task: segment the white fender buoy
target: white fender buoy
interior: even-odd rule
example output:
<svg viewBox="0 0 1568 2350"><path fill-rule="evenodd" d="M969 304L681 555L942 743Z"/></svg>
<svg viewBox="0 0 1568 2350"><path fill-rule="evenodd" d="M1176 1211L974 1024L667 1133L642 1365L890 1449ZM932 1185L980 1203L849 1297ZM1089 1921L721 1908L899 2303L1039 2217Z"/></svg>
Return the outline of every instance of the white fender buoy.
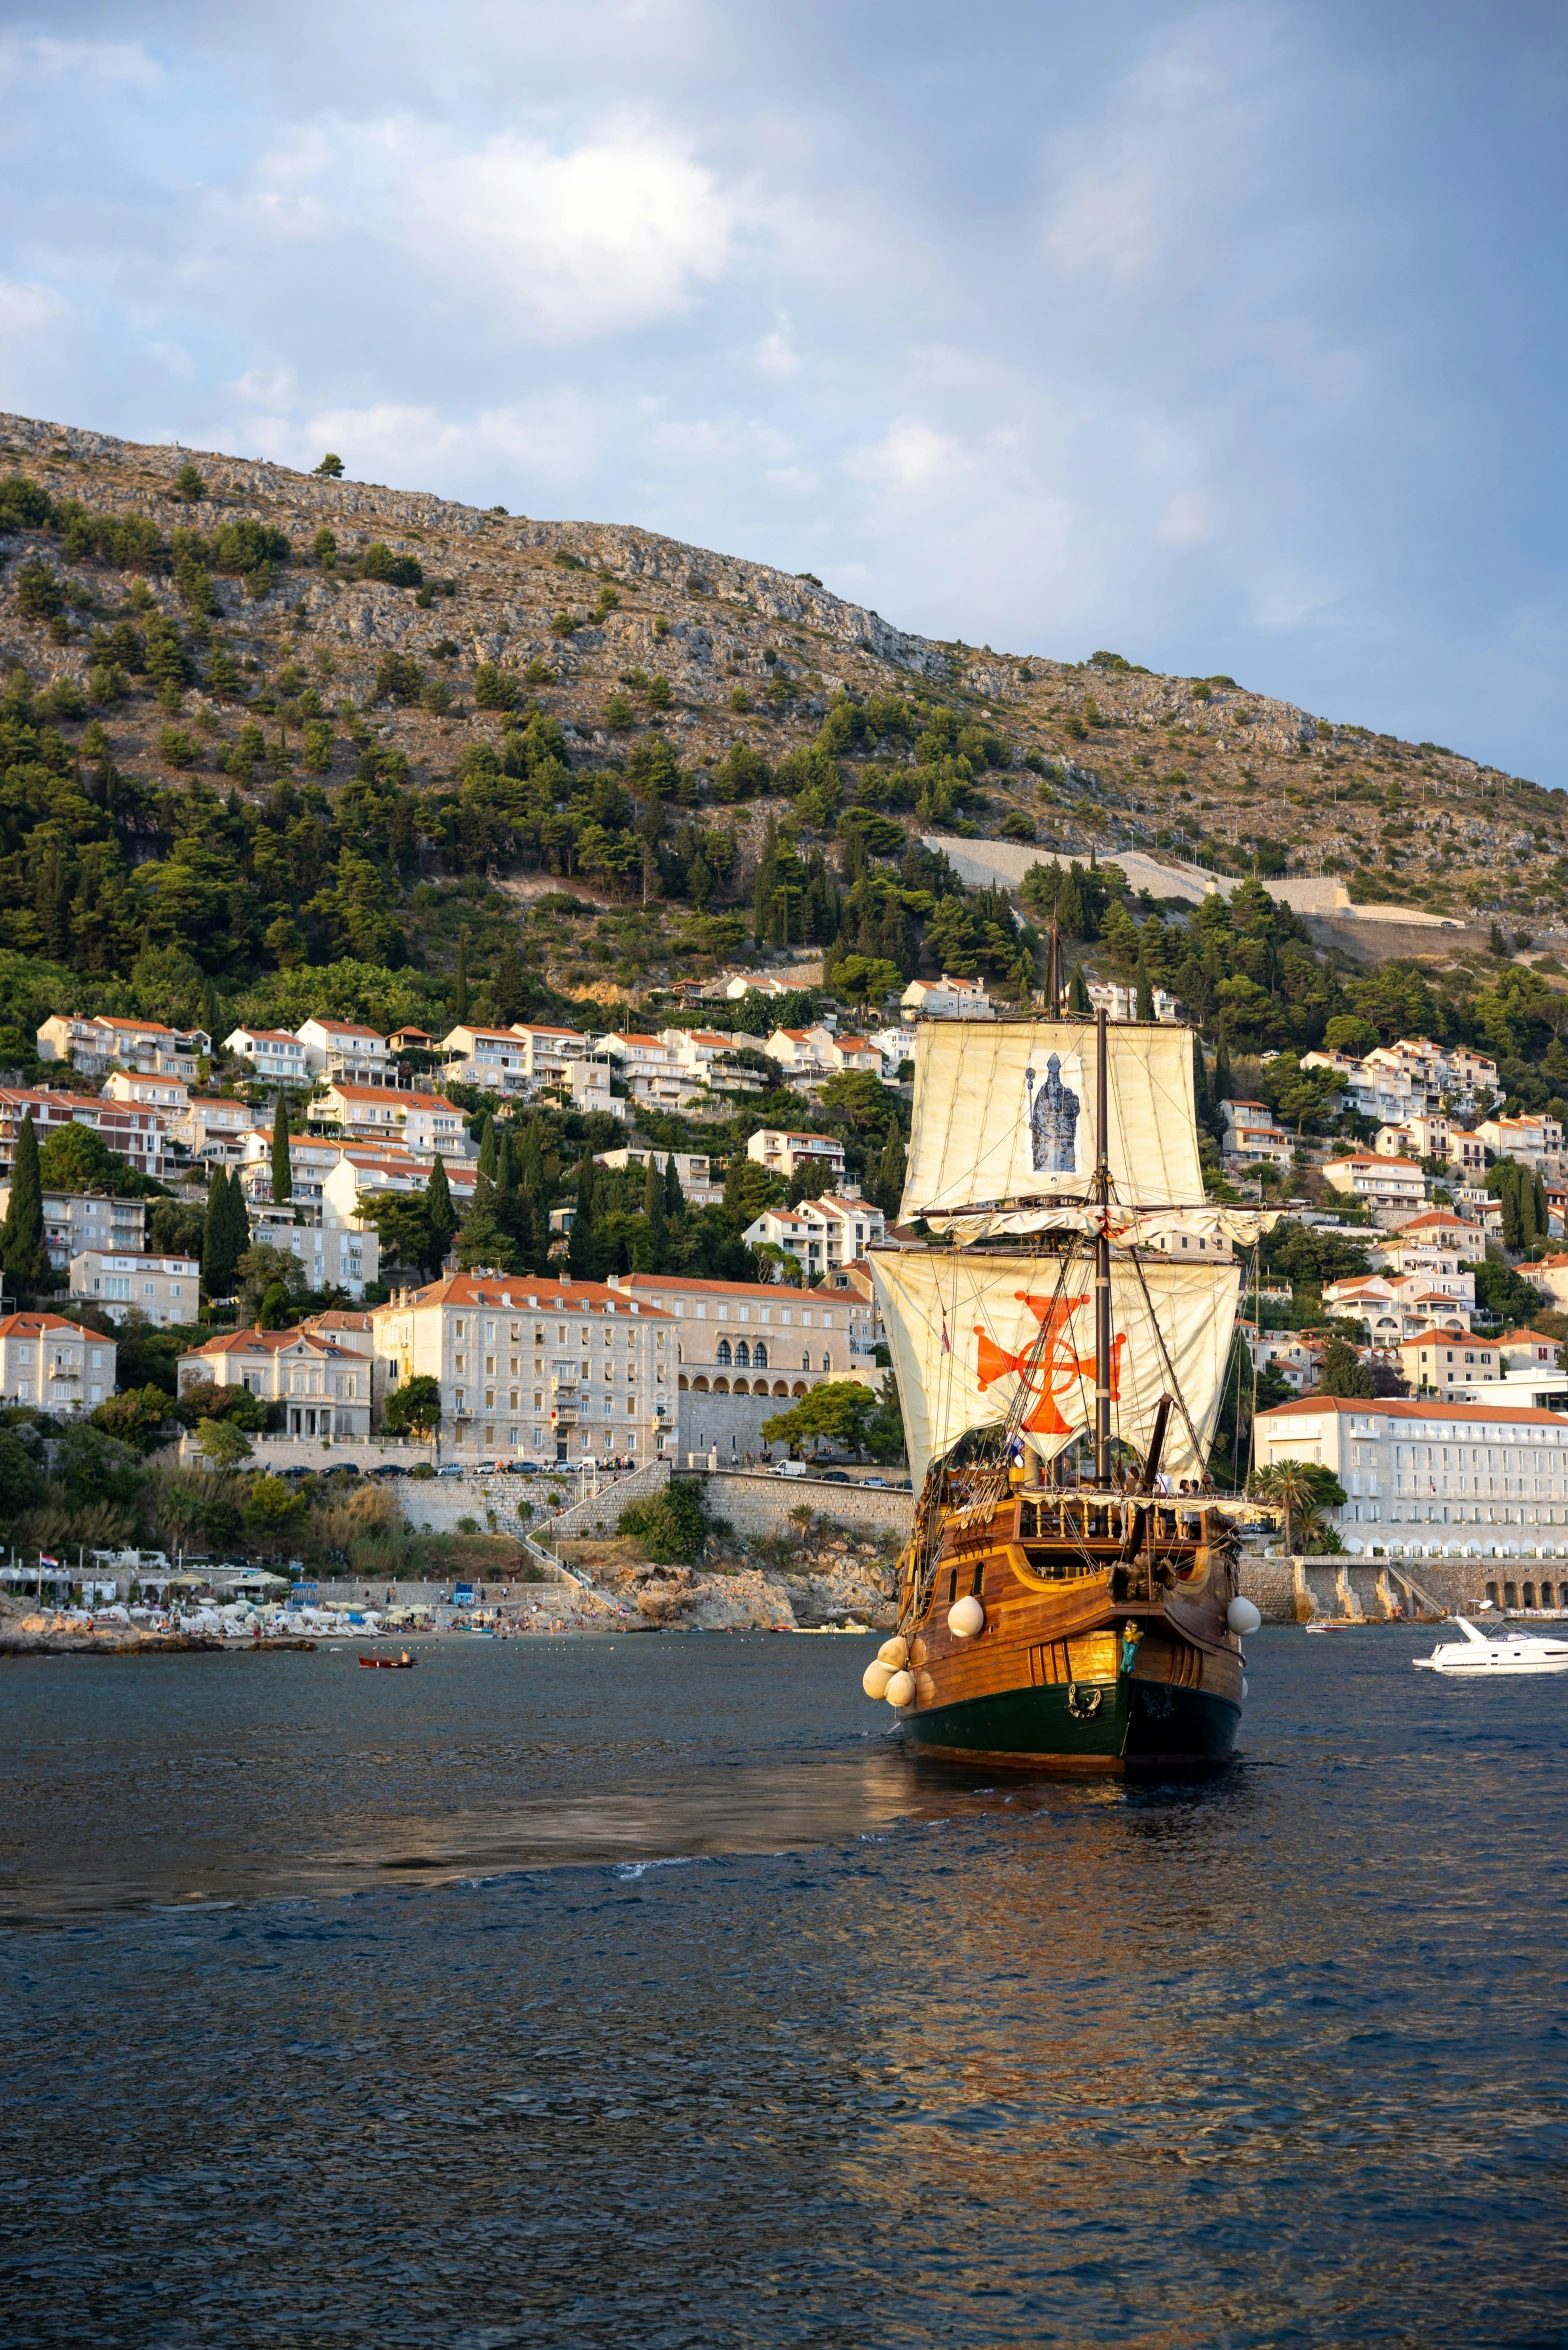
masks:
<svg viewBox="0 0 1568 2350"><path fill-rule="evenodd" d="M984 1606L979 1598L971 1594L960 1599L948 1610L947 1621L949 1630L958 1638L975 1637L983 1628L986 1620Z"/></svg>
<svg viewBox="0 0 1568 2350"><path fill-rule="evenodd" d="M933 1700L936 1693L934 1679L929 1673L921 1671L916 1674L916 1691L921 1704L929 1704Z"/></svg>
<svg viewBox="0 0 1568 2350"><path fill-rule="evenodd" d="M926 1643L917 1636L911 1643L908 1661L911 1667L917 1671L925 1664L927 1656Z"/></svg>
<svg viewBox="0 0 1568 2350"><path fill-rule="evenodd" d="M885 1695L893 1673L892 1667L879 1658L873 1660L865 1669L862 1679L862 1686L866 1697L879 1702Z"/></svg>
<svg viewBox="0 0 1568 2350"><path fill-rule="evenodd" d="M915 1679L906 1669L893 1674L886 1686L885 1694L887 1702L896 1709L907 1708L914 1700L917 1692Z"/></svg>
<svg viewBox="0 0 1568 2350"><path fill-rule="evenodd" d="M877 1657L895 1672L907 1662L909 1651L907 1641L901 1636L894 1636L880 1645Z"/></svg>
<svg viewBox="0 0 1568 2350"><path fill-rule="evenodd" d="M1231 1631L1240 1637L1256 1632L1260 1627L1262 1620L1259 1610L1250 1600L1237 1595L1228 1605L1226 1617L1227 1625Z"/></svg>

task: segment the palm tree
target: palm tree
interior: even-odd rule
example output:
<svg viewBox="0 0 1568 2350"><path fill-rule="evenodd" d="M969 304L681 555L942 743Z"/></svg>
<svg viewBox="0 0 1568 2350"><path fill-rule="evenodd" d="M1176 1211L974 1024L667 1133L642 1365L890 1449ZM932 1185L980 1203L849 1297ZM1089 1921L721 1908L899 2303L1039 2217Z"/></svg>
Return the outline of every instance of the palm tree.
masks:
<svg viewBox="0 0 1568 2350"><path fill-rule="evenodd" d="M1310 1473L1311 1465L1297 1460L1286 1460L1274 1464L1258 1473L1253 1482L1257 1493L1280 1506L1283 1516L1286 1555L1294 1555L1295 1545L1292 1540L1293 1520L1303 1536L1319 1525L1320 1493Z"/></svg>

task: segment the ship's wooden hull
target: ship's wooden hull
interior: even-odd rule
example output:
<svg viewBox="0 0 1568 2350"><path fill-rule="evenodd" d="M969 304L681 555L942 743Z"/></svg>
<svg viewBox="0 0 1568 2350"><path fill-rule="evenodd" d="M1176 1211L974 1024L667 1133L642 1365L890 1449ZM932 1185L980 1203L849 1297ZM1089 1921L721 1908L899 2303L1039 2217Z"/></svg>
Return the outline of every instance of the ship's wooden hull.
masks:
<svg viewBox="0 0 1568 2350"><path fill-rule="evenodd" d="M901 1715L908 1742L932 1758L1092 1775L1214 1766L1231 1757L1245 1692L1240 1647L1225 1618L1234 1580L1228 1531L1216 1511L1142 1506L1115 1496L1061 1499L1043 1494L961 1508L945 1518L935 1573L911 1629L909 1664L915 1695ZM960 1597L979 1602L984 1620L979 1632L964 1637L949 1620Z"/></svg>

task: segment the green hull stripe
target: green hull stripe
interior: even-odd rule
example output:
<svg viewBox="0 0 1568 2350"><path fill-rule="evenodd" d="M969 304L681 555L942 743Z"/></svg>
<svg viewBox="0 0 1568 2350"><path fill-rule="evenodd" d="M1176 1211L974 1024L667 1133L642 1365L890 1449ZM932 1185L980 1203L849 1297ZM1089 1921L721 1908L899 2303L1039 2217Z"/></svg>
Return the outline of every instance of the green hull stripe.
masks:
<svg viewBox="0 0 1568 2350"><path fill-rule="evenodd" d="M1173 1757L1220 1762L1230 1757L1240 1716L1236 1705L1200 1691L1123 1679L1114 1684L1080 1684L1080 1700L1092 1689L1099 1690L1100 1708L1085 1720L1069 1711L1067 1685L1021 1688L922 1712L904 1720L905 1733L913 1744L987 1754L1133 1762Z"/></svg>

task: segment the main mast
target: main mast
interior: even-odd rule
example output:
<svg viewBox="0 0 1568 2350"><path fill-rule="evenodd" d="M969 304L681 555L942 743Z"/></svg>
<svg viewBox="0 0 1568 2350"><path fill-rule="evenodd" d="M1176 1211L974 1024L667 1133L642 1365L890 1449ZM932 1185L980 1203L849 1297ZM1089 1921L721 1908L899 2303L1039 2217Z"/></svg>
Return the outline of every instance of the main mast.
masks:
<svg viewBox="0 0 1568 2350"><path fill-rule="evenodd" d="M1108 1238L1110 1183L1109 1156L1107 1011L1103 1005L1098 1010L1096 1033L1096 1115L1097 1159L1093 1191L1100 1209L1095 1248L1095 1478L1103 1490L1111 1481L1111 1375L1112 1355L1110 1243Z"/></svg>

